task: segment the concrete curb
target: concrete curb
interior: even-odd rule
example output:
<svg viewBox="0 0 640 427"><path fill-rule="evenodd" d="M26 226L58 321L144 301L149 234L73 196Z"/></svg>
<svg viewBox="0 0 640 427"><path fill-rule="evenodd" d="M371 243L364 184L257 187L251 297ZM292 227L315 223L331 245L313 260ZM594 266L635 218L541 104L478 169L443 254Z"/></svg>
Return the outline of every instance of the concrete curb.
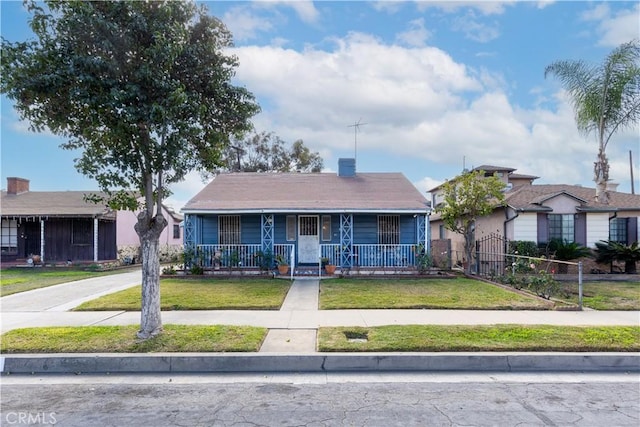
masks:
<svg viewBox="0 0 640 427"><path fill-rule="evenodd" d="M179 353L123 354L108 353L104 354L33 354L5 355L0 358L0 373L8 374L83 373L182 373L261 372L323 372L412 371L433 372L454 371L501 372L640 372L640 353L365 353L318 353L305 355L244 353Z"/></svg>

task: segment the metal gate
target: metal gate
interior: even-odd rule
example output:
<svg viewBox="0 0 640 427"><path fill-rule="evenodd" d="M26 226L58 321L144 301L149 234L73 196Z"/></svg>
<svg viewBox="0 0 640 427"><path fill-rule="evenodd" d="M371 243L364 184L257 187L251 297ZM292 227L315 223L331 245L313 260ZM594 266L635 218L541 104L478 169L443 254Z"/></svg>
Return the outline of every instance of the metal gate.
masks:
<svg viewBox="0 0 640 427"><path fill-rule="evenodd" d="M507 263L505 256L507 252L509 243L508 239L501 235L496 233L492 233L476 241L476 271L478 275L492 276L504 274Z"/></svg>

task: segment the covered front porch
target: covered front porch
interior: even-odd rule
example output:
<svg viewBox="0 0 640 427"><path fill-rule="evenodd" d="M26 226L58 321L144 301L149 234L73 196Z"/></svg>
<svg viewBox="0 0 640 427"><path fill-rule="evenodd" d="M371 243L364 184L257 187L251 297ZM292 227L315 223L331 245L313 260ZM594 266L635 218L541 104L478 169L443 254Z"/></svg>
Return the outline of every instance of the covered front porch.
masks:
<svg viewBox="0 0 640 427"><path fill-rule="evenodd" d="M366 271L377 272L415 271L429 254L427 242L428 218L426 214L399 215L351 214L286 214L235 215L185 215L185 247L188 253L186 264L198 264L208 271L271 271L279 264L287 264L293 274L320 272L325 264L336 265L339 274L352 274ZM237 230L235 238L240 243L223 243L229 236L230 229ZM363 243L381 239L391 241L392 243ZM254 242L246 243L241 240L250 240L253 236ZM254 240L259 235L259 242Z"/></svg>
<svg viewBox="0 0 640 427"><path fill-rule="evenodd" d="M353 244L349 258L352 263L346 264L342 263L343 252L340 244L320 244L316 262L301 263L296 261L296 244L275 244L272 252L264 251L261 244L239 244L235 245L215 244L198 244L196 248L194 261L206 268L261 268L275 265L277 259L281 259L288 265L296 266L300 265L307 266L325 264L331 264L343 268L394 268L415 266L419 256L424 254L423 248L413 244L399 244L395 245L383 244Z"/></svg>

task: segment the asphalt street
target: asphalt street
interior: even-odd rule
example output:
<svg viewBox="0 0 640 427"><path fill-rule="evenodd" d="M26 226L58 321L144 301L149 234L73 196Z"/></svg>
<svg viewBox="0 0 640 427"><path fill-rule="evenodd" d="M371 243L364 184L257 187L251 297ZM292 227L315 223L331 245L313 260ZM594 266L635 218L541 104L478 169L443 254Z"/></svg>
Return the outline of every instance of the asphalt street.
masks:
<svg viewBox="0 0 640 427"><path fill-rule="evenodd" d="M362 374L265 374L256 374L153 376L136 375L124 376L54 376L11 376L3 378L2 395L2 425L23 425L30 420L32 425L91 426L401 426L636 426L640 424L640 389L637 375L625 374L430 374L426 373Z"/></svg>

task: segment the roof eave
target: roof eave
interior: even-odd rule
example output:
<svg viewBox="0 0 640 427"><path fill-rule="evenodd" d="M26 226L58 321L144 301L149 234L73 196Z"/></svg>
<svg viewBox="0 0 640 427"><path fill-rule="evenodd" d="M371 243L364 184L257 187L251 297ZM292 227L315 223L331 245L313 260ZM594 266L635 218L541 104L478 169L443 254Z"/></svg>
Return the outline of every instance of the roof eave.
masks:
<svg viewBox="0 0 640 427"><path fill-rule="evenodd" d="M181 212L186 215L189 214L193 215L204 214L298 214L302 213L309 214L327 214L350 213L363 213L386 214L425 214L431 210L427 207L422 208L386 209L359 209L355 208L337 209L305 209L301 208L291 209L207 209L181 209Z"/></svg>

